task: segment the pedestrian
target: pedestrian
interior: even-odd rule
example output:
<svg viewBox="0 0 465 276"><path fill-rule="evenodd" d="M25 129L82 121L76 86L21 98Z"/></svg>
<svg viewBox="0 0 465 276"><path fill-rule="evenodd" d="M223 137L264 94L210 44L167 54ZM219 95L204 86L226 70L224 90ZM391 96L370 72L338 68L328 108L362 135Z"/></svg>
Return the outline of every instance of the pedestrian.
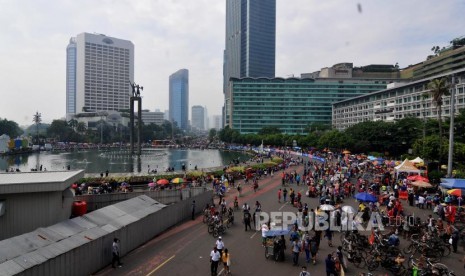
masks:
<svg viewBox="0 0 465 276"><path fill-rule="evenodd" d="M216 247L220 254L221 257L222 253L222 252L225 246L221 236L219 236L217 241L216 242Z"/></svg>
<svg viewBox="0 0 465 276"><path fill-rule="evenodd" d="M292 242L292 246L293 260L293 264L294 266L298 266L299 255L301 250L301 243L299 239L298 238L294 238Z"/></svg>
<svg viewBox="0 0 465 276"><path fill-rule="evenodd" d="M310 241L310 251L313 264L314 266L316 263L316 258L319 247L318 237L315 234Z"/></svg>
<svg viewBox="0 0 465 276"><path fill-rule="evenodd" d="M288 192L286 188L284 188L283 193L283 198L285 204L287 201L287 196Z"/></svg>
<svg viewBox="0 0 465 276"><path fill-rule="evenodd" d="M196 205L195 199L192 203L192 220L195 220L195 203Z"/></svg>
<svg viewBox="0 0 465 276"><path fill-rule="evenodd" d="M332 244L332 238L333 234L329 227L328 227L325 232L325 237L327 238L328 242L328 246L330 247L334 246Z"/></svg>
<svg viewBox="0 0 465 276"><path fill-rule="evenodd" d="M105 173L105 177L108 177L109 173L109 172L108 168Z"/></svg>
<svg viewBox="0 0 465 276"><path fill-rule="evenodd" d="M227 248L225 248L223 254L222 252L222 257L223 267L226 275L231 275L230 266L231 265L230 256L229 252Z"/></svg>
<svg viewBox="0 0 465 276"><path fill-rule="evenodd" d="M219 261L221 257L220 253L219 252L216 247L214 247L210 254L211 271L211 275L214 276L218 275L217 274L217 272Z"/></svg>
<svg viewBox="0 0 465 276"><path fill-rule="evenodd" d="M311 276L309 272L307 270L306 266L302 266L302 270L299 275L300 276Z"/></svg>
<svg viewBox="0 0 465 276"><path fill-rule="evenodd" d="M456 228L451 235L452 243L452 248L454 253L457 253L457 250L459 238L459 232Z"/></svg>
<svg viewBox="0 0 465 276"><path fill-rule="evenodd" d="M123 263L121 263L120 258L120 249L119 242L120 242L118 238L114 238L114 240L112 246L112 257L113 255L112 262L112 267L115 268L116 268L115 263L117 263L118 267L122 267Z"/></svg>
<svg viewBox="0 0 465 276"><path fill-rule="evenodd" d="M248 210L244 210L244 218L245 230L246 232L248 228L251 229L251 215L249 211Z"/></svg>
<svg viewBox="0 0 465 276"><path fill-rule="evenodd" d="M309 234L305 235L305 238L303 242L303 248L305 252L306 256L306 262L308 263L310 262L311 254L311 239L309 235L307 235Z"/></svg>
<svg viewBox="0 0 465 276"><path fill-rule="evenodd" d="M326 272L327 276L332 276L330 275L337 276L336 267L336 266L331 254L328 254L328 255L325 261L326 268Z"/></svg>
<svg viewBox="0 0 465 276"><path fill-rule="evenodd" d="M281 197L282 191L280 188L278 191L278 201L280 204L281 201Z"/></svg>

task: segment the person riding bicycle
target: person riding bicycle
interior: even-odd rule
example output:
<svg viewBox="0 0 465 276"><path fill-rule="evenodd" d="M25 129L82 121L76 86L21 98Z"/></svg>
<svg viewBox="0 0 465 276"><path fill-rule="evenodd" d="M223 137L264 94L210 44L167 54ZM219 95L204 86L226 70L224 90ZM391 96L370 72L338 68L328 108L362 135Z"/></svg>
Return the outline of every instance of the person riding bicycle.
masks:
<svg viewBox="0 0 465 276"><path fill-rule="evenodd" d="M234 201L234 208L238 209L239 207L238 200L237 196L235 196Z"/></svg>

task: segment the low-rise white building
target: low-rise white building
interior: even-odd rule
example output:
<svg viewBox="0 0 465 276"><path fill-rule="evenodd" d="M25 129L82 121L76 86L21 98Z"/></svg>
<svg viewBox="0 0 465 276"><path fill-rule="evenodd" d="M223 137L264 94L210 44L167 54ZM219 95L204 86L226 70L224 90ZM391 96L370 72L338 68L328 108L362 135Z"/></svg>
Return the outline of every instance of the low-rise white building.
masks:
<svg viewBox="0 0 465 276"><path fill-rule="evenodd" d="M437 118L436 106L433 104L428 85L431 80L441 78L446 78L450 84L453 74L455 77L455 107L455 111L458 115L459 110L465 108L465 69L461 69L408 83L398 84L390 86L386 89L334 103L332 110L332 122L333 128L343 130L358 123L366 121L387 121L389 122L411 116L419 118ZM442 109L442 115L446 117L450 116L450 96L444 97ZM426 99L425 95L430 95Z"/></svg>

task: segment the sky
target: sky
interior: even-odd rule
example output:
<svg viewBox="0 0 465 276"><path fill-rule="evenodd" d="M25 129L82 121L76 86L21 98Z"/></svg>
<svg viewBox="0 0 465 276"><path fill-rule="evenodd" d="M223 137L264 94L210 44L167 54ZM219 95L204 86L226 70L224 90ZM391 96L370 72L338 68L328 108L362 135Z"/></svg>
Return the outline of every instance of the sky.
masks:
<svg viewBox="0 0 465 276"><path fill-rule="evenodd" d="M70 38L82 32L97 33L132 41L135 46L135 82L144 86L143 96L143 109L164 111L168 109L168 83L169 75L183 68L189 69L189 106L198 105L206 106L209 115L220 115L223 102L223 52L225 45L225 0L11 0L0 0L0 118L14 121L21 125L30 125L36 112L41 113L43 122L48 123L65 117L66 89L66 48ZM398 64L401 68L423 61L430 54L433 46L447 46L452 39L465 35L465 0L392 0L388 1L378 0L277 0L276 53L276 77L298 76L302 73L313 72L340 62L353 62L355 67L371 64Z"/></svg>

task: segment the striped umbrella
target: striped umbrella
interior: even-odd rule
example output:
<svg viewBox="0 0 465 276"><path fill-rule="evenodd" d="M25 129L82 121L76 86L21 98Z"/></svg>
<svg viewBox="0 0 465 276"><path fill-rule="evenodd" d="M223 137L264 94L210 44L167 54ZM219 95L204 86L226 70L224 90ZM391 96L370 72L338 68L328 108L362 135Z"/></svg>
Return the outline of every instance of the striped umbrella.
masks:
<svg viewBox="0 0 465 276"><path fill-rule="evenodd" d="M171 180L171 183L176 184L184 183L186 181L182 178L175 178Z"/></svg>

